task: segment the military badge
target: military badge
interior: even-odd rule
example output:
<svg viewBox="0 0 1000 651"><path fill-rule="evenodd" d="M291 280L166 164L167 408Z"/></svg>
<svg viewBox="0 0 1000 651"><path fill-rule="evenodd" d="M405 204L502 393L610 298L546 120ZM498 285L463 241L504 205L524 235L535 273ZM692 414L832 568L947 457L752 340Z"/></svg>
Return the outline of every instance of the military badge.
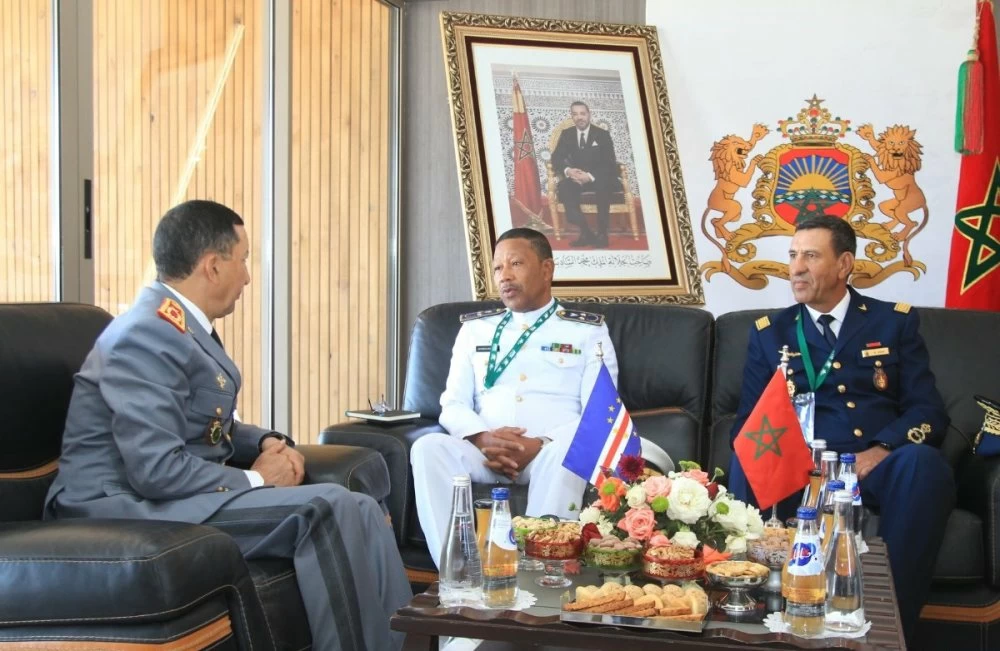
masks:
<svg viewBox="0 0 1000 651"><path fill-rule="evenodd" d="M221 372L217 375L216 380L220 388L220 389L224 389L226 385L227 381L225 376Z"/></svg>
<svg viewBox="0 0 1000 651"><path fill-rule="evenodd" d="M157 315L170 323L182 333L186 332L185 312L181 306L174 300L170 298L165 298L161 304L157 311Z"/></svg>
<svg viewBox="0 0 1000 651"><path fill-rule="evenodd" d="M979 394L973 397L977 403L984 411L984 421L982 426L973 441L973 453L980 456L993 456L1000 453L1000 403Z"/></svg>
<svg viewBox="0 0 1000 651"><path fill-rule="evenodd" d="M212 419L206 431L206 438L209 444L213 446L217 445L221 442L223 435L222 421L219 419Z"/></svg>
<svg viewBox="0 0 1000 651"><path fill-rule="evenodd" d="M911 257L908 244L928 222L927 204L914 176L921 166L921 145L914 139L915 131L899 124L888 128L876 137L872 125L860 125L853 133L873 149L874 155L842 141L852 132L851 121L831 114L815 93L796 117L777 121L777 130L788 141L746 161L751 151L771 130L763 124L755 124L748 140L732 134L712 144L711 157L717 184L710 194L702 218L702 232L721 252L721 259L700 266L706 280L721 272L748 289L763 289L772 277L788 279L788 264L776 261L755 259L758 250L754 240L767 237L794 235L797 220L812 216L833 215L849 222L859 240L870 240L856 258L850 283L857 288L870 288L896 273L907 272L917 279L927 266ZM752 191L752 221L741 224L743 205L734 198L741 189L749 187L757 169L761 172ZM877 204L886 221L875 221L872 178L892 192L892 198Z"/></svg>
<svg viewBox="0 0 1000 651"><path fill-rule="evenodd" d="M873 384L876 389L880 391L885 391L888 387L888 378L882 366L882 362L880 360L876 360L874 364L875 369L873 373Z"/></svg>

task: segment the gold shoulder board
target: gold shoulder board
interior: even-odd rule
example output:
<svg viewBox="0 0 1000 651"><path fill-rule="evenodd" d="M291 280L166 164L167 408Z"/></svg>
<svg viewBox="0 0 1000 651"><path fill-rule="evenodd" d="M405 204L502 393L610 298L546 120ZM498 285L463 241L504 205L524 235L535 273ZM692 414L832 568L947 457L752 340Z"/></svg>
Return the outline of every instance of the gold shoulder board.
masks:
<svg viewBox="0 0 1000 651"><path fill-rule="evenodd" d="M911 305L903 302L895 303L894 310L897 312L905 314L909 313L911 309Z"/></svg>
<svg viewBox="0 0 1000 651"><path fill-rule="evenodd" d="M185 313L183 309L177 302L170 298L165 298L161 304L157 311L157 315L170 323L182 333L186 331Z"/></svg>
<svg viewBox="0 0 1000 651"><path fill-rule="evenodd" d="M492 309L479 311L460 315L460 322L464 323L465 322L496 315L503 313L506 308L502 307Z"/></svg>
<svg viewBox="0 0 1000 651"><path fill-rule="evenodd" d="M564 320L588 324L598 326L604 323L605 316L601 314L577 310L559 309L555 314L560 318Z"/></svg>
<svg viewBox="0 0 1000 651"><path fill-rule="evenodd" d="M756 320L755 324L758 331L762 330L770 326L769 316L765 316Z"/></svg>

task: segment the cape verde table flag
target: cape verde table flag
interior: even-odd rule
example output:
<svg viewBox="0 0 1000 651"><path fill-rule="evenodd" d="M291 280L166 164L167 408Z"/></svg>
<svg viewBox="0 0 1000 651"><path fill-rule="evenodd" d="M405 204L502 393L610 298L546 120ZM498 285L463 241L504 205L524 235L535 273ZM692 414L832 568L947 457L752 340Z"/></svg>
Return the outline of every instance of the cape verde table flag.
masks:
<svg viewBox="0 0 1000 651"><path fill-rule="evenodd" d="M602 363L592 391L585 407L577 430L567 452L562 465L570 471L594 484L604 468L616 472L619 461L624 454L641 455L641 441L633 426L631 418L623 404L608 370Z"/></svg>

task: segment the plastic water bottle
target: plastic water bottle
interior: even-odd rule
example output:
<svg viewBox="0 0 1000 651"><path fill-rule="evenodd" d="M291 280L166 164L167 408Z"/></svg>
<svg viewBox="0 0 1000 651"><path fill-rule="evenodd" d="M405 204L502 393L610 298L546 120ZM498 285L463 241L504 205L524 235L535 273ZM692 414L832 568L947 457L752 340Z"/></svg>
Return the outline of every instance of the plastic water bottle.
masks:
<svg viewBox="0 0 1000 651"><path fill-rule="evenodd" d="M859 554L853 529L853 495L847 490L836 492L834 500L836 512L835 528L825 565L826 585L826 605L825 626L827 630L840 633L860 631L865 621L862 594L862 577Z"/></svg>
<svg viewBox="0 0 1000 651"><path fill-rule="evenodd" d="M856 472L856 456L851 453L844 453L840 455L840 463L841 465L839 477L845 484L844 489L850 492L853 500L852 504L853 520L852 524L854 532L858 534L862 531L863 519L863 509L860 486Z"/></svg>
<svg viewBox="0 0 1000 651"><path fill-rule="evenodd" d="M821 634L824 628L824 616L826 597L825 565L816 524L816 509L809 507L799 507L797 511L797 528L791 553L786 568L787 572L784 577L782 591L786 599L784 618L792 633L804 637L813 637Z"/></svg>
<svg viewBox="0 0 1000 651"><path fill-rule="evenodd" d="M471 481L469 475L458 475L453 478L453 494L450 526L442 546L439 579L439 598L441 605L446 607L475 605L479 603L482 589L482 566L476 539L472 508Z"/></svg>
<svg viewBox="0 0 1000 651"><path fill-rule="evenodd" d="M483 602L487 607L501 609L515 606L518 592L517 577L518 553L515 540L509 503L509 492L507 488L493 488L491 494L493 505L490 521L490 532L483 559L483 583L482 590Z"/></svg>

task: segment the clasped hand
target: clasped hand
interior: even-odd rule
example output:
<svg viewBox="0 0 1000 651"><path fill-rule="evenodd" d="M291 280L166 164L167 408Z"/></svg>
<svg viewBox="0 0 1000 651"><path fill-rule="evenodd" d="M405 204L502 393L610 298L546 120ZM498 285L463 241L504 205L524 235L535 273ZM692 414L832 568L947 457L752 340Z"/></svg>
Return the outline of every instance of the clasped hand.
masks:
<svg viewBox="0 0 1000 651"><path fill-rule="evenodd" d="M288 446L284 439L270 438L264 440L261 451L251 468L261 475L266 485L284 487L297 486L301 484L304 478L304 456L293 448Z"/></svg>
<svg viewBox="0 0 1000 651"><path fill-rule="evenodd" d="M528 465L539 453L541 446L541 441L536 438L525 437L526 429L506 426L478 433L468 439L477 446L486 458L484 465L496 472L504 475L512 480L516 479L521 469Z"/></svg>
<svg viewBox="0 0 1000 651"><path fill-rule="evenodd" d="M579 168L569 168L567 171L567 176L573 181L580 185L582 185L591 182L591 178L589 173Z"/></svg>

